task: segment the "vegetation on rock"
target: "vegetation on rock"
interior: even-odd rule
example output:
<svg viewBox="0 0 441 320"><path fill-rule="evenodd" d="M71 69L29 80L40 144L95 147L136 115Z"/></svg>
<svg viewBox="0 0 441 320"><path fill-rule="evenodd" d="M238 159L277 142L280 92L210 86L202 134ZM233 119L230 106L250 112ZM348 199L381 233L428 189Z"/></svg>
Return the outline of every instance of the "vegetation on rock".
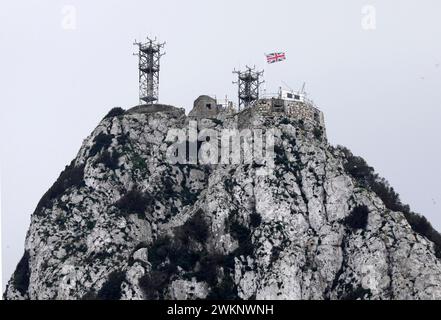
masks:
<svg viewBox="0 0 441 320"><path fill-rule="evenodd" d="M401 212L403 213L412 229L417 233L427 238L435 244L435 252L437 257L441 259L441 234L435 230L425 217L417 213L411 211L409 206L401 202L400 197L384 178L379 177L373 168L369 166L364 159L358 156L354 156L346 147L339 146L339 149L344 153L345 157L344 169L349 174L362 186L374 192L383 202L388 209L394 211Z"/></svg>

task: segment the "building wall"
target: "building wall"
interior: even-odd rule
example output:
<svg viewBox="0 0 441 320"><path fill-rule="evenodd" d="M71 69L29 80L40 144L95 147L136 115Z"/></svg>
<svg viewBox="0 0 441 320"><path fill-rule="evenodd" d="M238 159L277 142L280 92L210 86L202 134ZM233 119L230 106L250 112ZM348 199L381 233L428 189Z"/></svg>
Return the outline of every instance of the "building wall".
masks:
<svg viewBox="0 0 441 320"><path fill-rule="evenodd" d="M228 110L217 104L217 100L207 95L202 95L195 100L193 108L188 116L198 120L206 118L213 118L225 116L230 117L232 116L237 118L239 128L247 127L252 120L253 116L257 114L268 117L280 116L284 115L296 120L302 120L311 131L315 128L321 129L323 135L326 139L326 131L323 113L311 104L307 102L286 100L278 98L262 99L258 100L253 106L236 113L232 110Z"/></svg>
<svg viewBox="0 0 441 320"><path fill-rule="evenodd" d="M298 119L309 120L318 124L324 127L323 116L321 111L308 103L295 101L287 101L287 100L273 98L273 99L260 99L252 109L256 112L265 115L275 114L280 113L284 113L293 118Z"/></svg>
<svg viewBox="0 0 441 320"><path fill-rule="evenodd" d="M202 95L197 98L194 102L193 109L189 112L189 117L200 119L205 118L214 118L222 111L222 107L217 105L217 103L216 99L206 95Z"/></svg>
<svg viewBox="0 0 441 320"><path fill-rule="evenodd" d="M265 116L270 116L285 115L293 119L300 120L311 125L313 127L317 127L322 130L324 136L326 137L326 131L323 113L318 109L309 103L296 101L291 101L275 98L270 99L264 99L258 100L254 106L240 112L238 119L245 125L245 122L255 113Z"/></svg>

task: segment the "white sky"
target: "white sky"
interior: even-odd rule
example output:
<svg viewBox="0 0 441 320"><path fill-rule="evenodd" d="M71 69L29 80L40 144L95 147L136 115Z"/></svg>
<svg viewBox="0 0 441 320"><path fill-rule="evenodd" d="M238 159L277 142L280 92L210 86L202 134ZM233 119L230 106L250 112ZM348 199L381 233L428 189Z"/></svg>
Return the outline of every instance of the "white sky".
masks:
<svg viewBox="0 0 441 320"><path fill-rule="evenodd" d="M403 201L410 204L413 210L422 213L441 231L441 168L441 155L439 125L441 117L441 2L437 0L381 1L338 0L272 1L136 1L132 0L110 1L2 0L0 4L0 37L1 187L3 274L3 287L23 253L23 245L31 214L40 198L56 179L61 171L75 156L83 140L94 128L111 107L118 106L126 108L137 104L137 59L132 56L134 40L153 34L166 41L166 55L162 60L160 95L161 102L191 109L193 100L200 94L235 97L232 69L249 64L264 68L267 91L276 91L282 80L296 89L306 80L309 94L324 112L329 141L347 146L356 154L363 156L401 195ZM363 5L373 5L376 10L376 30L365 31L361 26ZM76 10L76 30L62 29L64 5L73 5ZM286 51L287 61L266 66L264 52Z"/></svg>

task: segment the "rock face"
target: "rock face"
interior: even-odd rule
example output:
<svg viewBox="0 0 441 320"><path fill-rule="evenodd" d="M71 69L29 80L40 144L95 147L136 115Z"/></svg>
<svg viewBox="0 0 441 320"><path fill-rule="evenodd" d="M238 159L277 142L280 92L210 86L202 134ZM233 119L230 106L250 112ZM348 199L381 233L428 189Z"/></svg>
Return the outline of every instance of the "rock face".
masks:
<svg viewBox="0 0 441 320"><path fill-rule="evenodd" d="M251 164L219 165L169 164L166 160L166 152L171 142L166 138L169 128L185 128L189 121L183 110L167 106L153 110L139 107L128 112L111 112L84 142L77 156L54 185L43 197L33 215L25 244L25 253L9 283L4 294L6 299L206 299L214 298L237 299L441 299L441 262L434 244L411 227L404 213L389 209L378 195L347 170L347 153L341 148L332 147L313 125L282 113L269 117L251 113L247 117L249 129L277 127L279 133L275 140L275 168L270 175L258 175L259 166ZM218 130L237 126L238 115L221 119L199 120L199 128Z"/></svg>

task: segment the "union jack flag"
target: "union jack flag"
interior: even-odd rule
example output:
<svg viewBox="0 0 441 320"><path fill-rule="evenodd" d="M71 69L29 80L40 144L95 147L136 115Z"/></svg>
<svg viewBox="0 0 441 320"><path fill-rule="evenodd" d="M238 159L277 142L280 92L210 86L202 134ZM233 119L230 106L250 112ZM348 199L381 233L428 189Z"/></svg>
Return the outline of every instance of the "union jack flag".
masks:
<svg viewBox="0 0 441 320"><path fill-rule="evenodd" d="M273 63L285 60L286 58L286 56L284 52L276 52L278 53L274 53L266 54L267 62L268 63L270 64Z"/></svg>

